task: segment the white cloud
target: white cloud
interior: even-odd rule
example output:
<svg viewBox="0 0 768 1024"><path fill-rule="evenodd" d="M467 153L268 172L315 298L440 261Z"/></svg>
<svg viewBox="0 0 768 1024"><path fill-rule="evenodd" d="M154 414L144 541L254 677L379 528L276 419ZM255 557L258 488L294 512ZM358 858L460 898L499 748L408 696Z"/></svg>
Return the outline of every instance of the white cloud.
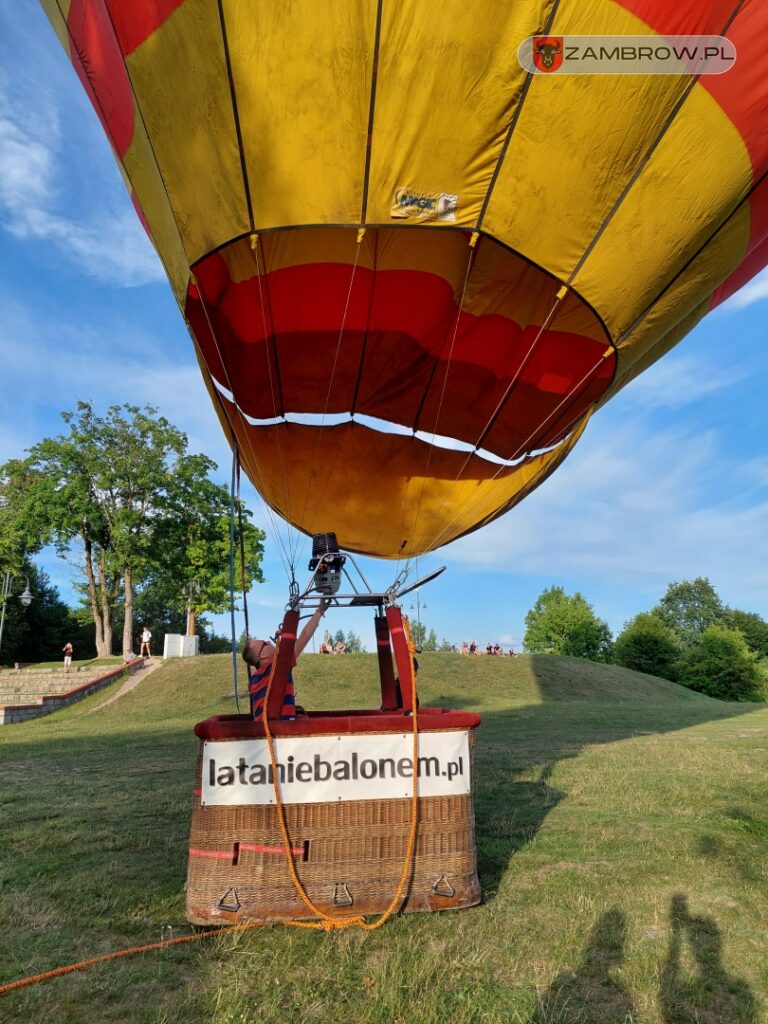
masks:
<svg viewBox="0 0 768 1024"><path fill-rule="evenodd" d="M724 370L722 366L687 353L669 355L654 364L625 388L623 394L644 410L659 408L677 409L703 399L732 386L747 376L748 368L743 365Z"/></svg>
<svg viewBox="0 0 768 1024"><path fill-rule="evenodd" d="M738 490L741 467L729 468L713 434L670 428L650 431L641 421L626 424L607 438L598 419L580 445L554 476L510 514L447 549L449 559L486 572L493 569L544 579L579 578L613 584L619 579L628 592L659 595L670 580L709 575L725 599L741 605L748 600L768 609L768 579L763 568L768 562L768 493L755 501L754 485L747 496Z"/></svg>
<svg viewBox="0 0 768 1024"><path fill-rule="evenodd" d="M220 465L219 479L227 477L231 455L193 354L192 345L180 327L179 336L171 341L146 334L96 310L89 322L76 325L52 323L41 312L27 309L0 293L5 318L0 338L0 363L4 367L0 386L0 421L15 424L13 441L19 446L13 452L6 437L2 448L7 458L22 455L22 449L42 439L41 429L49 436L65 427L56 414L65 409L73 409L78 400L92 400L100 412L112 404L152 405L189 436L191 450L205 452Z"/></svg>
<svg viewBox="0 0 768 1024"><path fill-rule="evenodd" d="M6 231L19 240L49 243L75 269L96 280L120 286L136 286L164 279L164 274L158 259L135 214L115 167L108 170L109 188L90 189L87 177L78 184L84 199L79 217L63 209L68 197L68 178L78 171L71 166L56 104L48 91L42 88L31 98L13 97L6 91L0 94L0 222ZM111 157L104 142L93 155L90 169L86 164L85 173Z"/></svg>
<svg viewBox="0 0 768 1024"><path fill-rule="evenodd" d="M724 310L742 309L756 302L768 298L768 268L765 268L723 304L720 308Z"/></svg>

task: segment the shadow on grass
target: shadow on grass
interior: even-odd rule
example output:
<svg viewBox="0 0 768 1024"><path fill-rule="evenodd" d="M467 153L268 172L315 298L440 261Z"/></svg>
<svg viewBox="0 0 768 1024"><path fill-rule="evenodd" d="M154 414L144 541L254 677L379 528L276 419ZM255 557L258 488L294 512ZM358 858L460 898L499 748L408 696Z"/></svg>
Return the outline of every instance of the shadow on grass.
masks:
<svg viewBox="0 0 768 1024"><path fill-rule="evenodd" d="M659 735L755 712L757 707L717 701L661 681L650 680L635 700L619 692L619 699L600 700L599 695L579 700L558 700L568 668L556 662L557 674L552 673L553 660L542 655L531 659L542 703L484 712L475 745L474 794L478 848L478 871L486 899L497 891L514 855L535 837L549 813L568 795L549 784L556 763L578 756L586 747L648 735ZM443 699L447 707L472 707L466 695L452 695ZM535 780L529 779L532 771L540 773ZM589 664L587 671L604 668Z"/></svg>
<svg viewBox="0 0 768 1024"><path fill-rule="evenodd" d="M691 916L685 896L672 897L670 913L670 945L662 971L659 994L659 1006L664 1024L758 1024L761 1019L757 1001L747 982L726 972L722 962L722 941L719 928L712 918ZM600 916L592 930L580 964L576 969L561 971L538 1001L537 1007L530 1019L530 1024L620 1024L637 1019L630 994L617 976L624 960L627 935L626 917L620 910L614 908ZM688 947L693 966L690 970L683 962L684 945Z"/></svg>
<svg viewBox="0 0 768 1024"><path fill-rule="evenodd" d="M665 1024L757 1024L762 1019L757 1002L747 982L726 972L722 960L722 940L718 926L711 917L697 917L689 914L686 897L677 895L672 898L670 914L671 936L669 949L662 972L660 991L660 1006ZM687 944L693 963L693 971L683 965L683 951Z"/></svg>
<svg viewBox="0 0 768 1024"><path fill-rule="evenodd" d="M623 962L627 933L627 925L624 913L614 908L601 916L593 927L580 965L574 971L564 971L557 975L548 989L540 999L536 1010L530 1019L531 1024L581 1024L587 1020L590 1024L624 1024L636 1019L632 1000L628 991L615 976Z"/></svg>

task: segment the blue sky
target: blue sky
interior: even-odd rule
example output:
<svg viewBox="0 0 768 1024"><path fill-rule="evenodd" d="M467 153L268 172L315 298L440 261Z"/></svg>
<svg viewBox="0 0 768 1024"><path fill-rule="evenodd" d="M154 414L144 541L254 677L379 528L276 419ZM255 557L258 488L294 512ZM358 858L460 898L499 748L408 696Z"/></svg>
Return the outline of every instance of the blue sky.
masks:
<svg viewBox="0 0 768 1024"><path fill-rule="evenodd" d="M525 614L543 588L555 584L581 591L614 631L658 600L669 581L707 575L727 603L768 616L768 274L764 273L697 327L681 345L594 416L582 441L560 470L520 506L488 527L419 561L420 572L446 563L449 571L422 592L422 619L442 637L521 644ZM219 479L229 481L230 454L201 381L188 334L152 248L141 230L97 120L40 7L32 0L0 0L0 462L23 454L25 448L63 428L59 413L88 398L101 410L114 403L152 404L189 435L191 450L204 451L220 465ZM268 538L265 585L255 588L248 603L256 632L275 626L288 595L285 573L273 532ZM361 633L372 650L368 613L344 611L329 619L329 626ZM76 570L47 552L41 562L67 600ZM367 577L376 587L390 584L396 567L390 562L360 560ZM263 524L263 507L248 484L244 495ZM221 616L216 628L229 628Z"/></svg>

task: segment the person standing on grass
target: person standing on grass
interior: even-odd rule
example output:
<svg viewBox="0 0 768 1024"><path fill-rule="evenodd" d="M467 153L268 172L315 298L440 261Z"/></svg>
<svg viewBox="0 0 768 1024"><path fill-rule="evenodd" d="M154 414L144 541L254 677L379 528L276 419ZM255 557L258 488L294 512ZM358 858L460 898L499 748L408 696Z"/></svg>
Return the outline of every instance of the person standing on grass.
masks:
<svg viewBox="0 0 768 1024"><path fill-rule="evenodd" d="M67 673L70 671L71 664L74 651L73 645L68 641L63 648L64 660L64 668Z"/></svg>
<svg viewBox="0 0 768 1024"><path fill-rule="evenodd" d="M152 635L146 625L143 628L141 635L141 639L140 656L151 657L150 644Z"/></svg>
<svg viewBox="0 0 768 1024"><path fill-rule="evenodd" d="M252 639L245 646L242 657L249 666L250 677L248 686L251 706L251 714L254 719L260 718L263 712L270 677L274 666L276 647L270 640ZM293 666L315 632L325 611L331 602L325 597L310 618L295 643ZM289 720L295 719L297 712L292 675L290 672L285 691L281 718Z"/></svg>

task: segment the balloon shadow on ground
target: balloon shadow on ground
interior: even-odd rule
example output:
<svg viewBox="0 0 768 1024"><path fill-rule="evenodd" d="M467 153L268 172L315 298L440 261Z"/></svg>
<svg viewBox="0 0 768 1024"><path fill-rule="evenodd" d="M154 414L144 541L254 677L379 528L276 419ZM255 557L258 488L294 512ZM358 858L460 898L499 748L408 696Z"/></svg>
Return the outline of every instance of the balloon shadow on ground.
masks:
<svg viewBox="0 0 768 1024"><path fill-rule="evenodd" d="M615 907L602 915L592 929L581 963L575 970L562 972L557 975L545 993L539 997L538 1005L530 1019L530 1024L615 1024L631 1024L636 1018L630 993L615 976L624 960L627 931L625 915Z"/></svg>
<svg viewBox="0 0 768 1024"><path fill-rule="evenodd" d="M719 928L712 917L698 917L690 914L685 896L677 895L672 898L670 916L671 934L669 950L663 967L660 990L660 1003L663 1020L668 1024L758 1024L762 1018L758 1004L747 982L726 972L722 962L722 940ZM686 945L693 961L693 971L683 965L683 953Z"/></svg>

